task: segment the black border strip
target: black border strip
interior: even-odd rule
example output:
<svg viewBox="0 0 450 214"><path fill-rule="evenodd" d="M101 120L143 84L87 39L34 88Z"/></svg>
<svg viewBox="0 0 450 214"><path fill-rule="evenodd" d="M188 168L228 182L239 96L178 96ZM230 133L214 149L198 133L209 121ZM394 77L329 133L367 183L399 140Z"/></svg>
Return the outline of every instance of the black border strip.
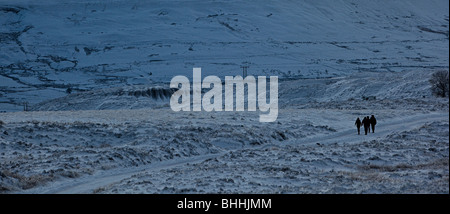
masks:
<svg viewBox="0 0 450 214"><path fill-rule="evenodd" d="M25 195L9 195L0 195L1 204L6 207L13 206L17 209L17 204L24 204L28 205L18 208L33 208L33 210L46 210L62 206L74 211L78 210L93 209L105 209L117 211L117 209L136 210L158 210L182 212L187 211L204 212L204 209L177 209L178 201L184 201L186 197L187 201L211 201L211 204L219 204L216 206L211 206L210 211L214 212L219 211L232 212L275 211L303 209L313 209L314 211L337 210L358 210L357 207L366 207L364 212L371 211L385 211L395 209L416 211L423 208L430 210L445 208L450 198L449 194L441 195L374 195L313 195L293 194L283 195L261 194L207 194L199 195L185 194L137 195ZM247 210L245 206L229 208L221 208L221 199L231 199L235 201L256 200L260 199L266 202L270 199L271 209L259 208L253 208Z"/></svg>

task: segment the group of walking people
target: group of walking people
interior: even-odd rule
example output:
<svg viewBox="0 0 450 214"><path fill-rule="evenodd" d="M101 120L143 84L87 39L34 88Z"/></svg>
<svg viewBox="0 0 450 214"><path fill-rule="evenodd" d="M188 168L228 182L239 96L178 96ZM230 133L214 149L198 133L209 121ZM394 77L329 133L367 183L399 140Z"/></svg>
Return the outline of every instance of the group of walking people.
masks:
<svg viewBox="0 0 450 214"><path fill-rule="evenodd" d="M363 126L364 126L365 135L367 135L367 133L370 133L370 128L372 129L372 133L374 133L375 129L375 125L377 124L376 117L375 119L374 115L371 115L370 119L369 116L363 117L365 118L361 121L359 117L356 120L355 124L357 128L358 134L359 136L360 134L360 127Z"/></svg>

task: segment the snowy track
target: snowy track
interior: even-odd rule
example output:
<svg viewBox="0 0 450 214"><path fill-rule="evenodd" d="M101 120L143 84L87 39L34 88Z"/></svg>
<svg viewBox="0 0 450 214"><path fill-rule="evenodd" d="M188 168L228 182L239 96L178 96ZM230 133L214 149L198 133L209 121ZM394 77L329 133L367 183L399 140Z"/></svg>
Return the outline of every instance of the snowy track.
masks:
<svg viewBox="0 0 450 214"><path fill-rule="evenodd" d="M139 167L123 169L108 171L103 171L94 175L84 177L67 182L56 182L49 187L36 188L29 193L57 194L78 194L93 193L97 189L102 187L106 185L112 184L139 173L146 173L163 169L166 169L181 165L188 163L195 163L219 156L221 154L210 154L206 155L203 155L190 158L171 160Z"/></svg>
<svg viewBox="0 0 450 214"><path fill-rule="evenodd" d="M317 136L300 140L294 139L286 143L291 145L296 144L300 144L305 145L310 144L314 144L318 143L323 144L339 142L344 142L348 143L357 142L368 141L376 139L385 137L390 134L394 132L398 133L404 131L412 130L421 126L426 123L443 120L448 120L449 115L447 111L447 113L432 113L399 118L388 121L383 122L385 123L380 123L375 127L376 133L369 133L368 135L364 135L364 127L361 127L361 135L357 135L356 126L354 129L342 131L332 134L321 136Z"/></svg>

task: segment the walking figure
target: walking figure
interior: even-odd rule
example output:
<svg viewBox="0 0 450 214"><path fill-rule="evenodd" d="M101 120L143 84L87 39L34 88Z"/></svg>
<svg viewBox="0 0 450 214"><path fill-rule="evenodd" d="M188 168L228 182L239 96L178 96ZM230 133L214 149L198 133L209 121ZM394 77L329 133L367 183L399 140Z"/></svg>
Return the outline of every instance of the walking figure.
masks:
<svg viewBox="0 0 450 214"><path fill-rule="evenodd" d="M374 133L375 127L375 126L377 123L376 119L375 119L374 115L371 115L370 122L372 129L372 133ZM370 130L369 131L370 133Z"/></svg>
<svg viewBox="0 0 450 214"><path fill-rule="evenodd" d="M366 136L369 131L370 133L370 121L369 116L368 116L364 118L362 122L362 123L364 127L365 134Z"/></svg>
<svg viewBox="0 0 450 214"><path fill-rule="evenodd" d="M359 136L360 134L361 121L359 117L356 119L356 120L355 124L357 128L358 134Z"/></svg>

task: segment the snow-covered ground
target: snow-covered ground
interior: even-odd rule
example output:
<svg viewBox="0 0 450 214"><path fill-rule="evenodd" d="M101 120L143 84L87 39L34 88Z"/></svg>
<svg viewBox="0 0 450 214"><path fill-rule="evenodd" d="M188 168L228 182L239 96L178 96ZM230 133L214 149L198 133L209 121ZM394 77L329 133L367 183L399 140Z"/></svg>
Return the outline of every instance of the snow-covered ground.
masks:
<svg viewBox="0 0 450 214"><path fill-rule="evenodd" d="M261 148L249 148L237 151L232 151L217 157L208 158L202 162L175 166L155 170L151 168L105 185L99 186L93 191L99 193L278 193L287 193L291 194L304 193L438 193L448 193L448 168L449 162L448 151L448 120L440 121L439 117L448 115L434 117L438 122L421 121L423 125L413 124L409 131L394 132L386 136L375 134L371 137L359 138L349 136L354 134L354 130L345 137L332 135L328 136L327 140L311 138L306 145L301 140L284 143L274 144ZM380 130L383 134L386 129L398 128L398 126L385 124L385 129ZM68 192L82 190L77 188L68 189ZM409 126L410 122L402 125ZM317 144L311 142L322 142Z"/></svg>
<svg viewBox="0 0 450 214"><path fill-rule="evenodd" d="M429 84L422 79L431 72L415 72L417 77L415 93L411 93L411 84L399 85L393 96L376 91L377 100L363 100L352 90L337 90L343 81L350 88L370 87L397 83L398 78L387 78L385 74L366 74L373 79L369 85L350 77L325 81L321 79L291 80L280 83L280 102L281 107L277 121L273 123L259 123L259 112L174 112L167 107L158 108L62 111L40 111L0 113L3 124L0 129L1 190L5 192L32 193L363 193L448 193L449 125L448 98L438 98L430 96ZM368 135L358 135L353 124L355 118L375 114L378 121L376 132ZM291 90L294 85L314 85L329 93L317 93L302 100L292 99L298 96L299 90ZM407 77L412 75L411 71L389 75ZM153 98L147 97L150 102L154 102ZM167 99L158 102L168 103Z"/></svg>
<svg viewBox="0 0 450 214"><path fill-rule="evenodd" d="M348 0L300 1L202 1L125 1L71 0L53 1L3 0L0 6L0 193L449 193L449 99L431 96L429 79L434 70L448 69L449 1L352 1ZM180 74L190 77L193 67L202 67L203 75L239 75L241 64L249 64L249 75L279 75L279 117L274 123L259 123L260 112L173 112L169 107L170 89L167 84L173 76ZM375 133L359 136L354 125L355 118L376 115L378 122ZM22 111L22 102L29 102L31 111ZM65 94L68 87L73 89L72 94Z"/></svg>

